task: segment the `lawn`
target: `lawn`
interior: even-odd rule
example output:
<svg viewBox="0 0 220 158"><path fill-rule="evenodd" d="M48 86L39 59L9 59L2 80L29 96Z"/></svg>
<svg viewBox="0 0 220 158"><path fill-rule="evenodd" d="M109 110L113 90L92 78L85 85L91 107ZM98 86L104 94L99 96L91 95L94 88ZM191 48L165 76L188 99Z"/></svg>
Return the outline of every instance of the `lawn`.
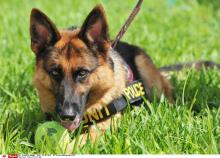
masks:
<svg viewBox="0 0 220 158"><path fill-rule="evenodd" d="M29 20L30 12L33 7L39 8L49 16L57 25L61 30L73 25L80 26L91 9L98 3L102 3L105 7L110 29L110 34L113 39L125 21L136 1L132 0L125 1L107 0L97 1L99 0L57 0L52 1L38 0L34 1L26 0L0 0L0 96L0 153L4 153L35 154L39 153L43 154L56 153L49 148L39 149L34 145L33 139L34 133L38 124L45 121L44 116L39 107L39 101L35 90L32 85L32 77L35 61L35 57L30 48L29 25ZM114 132L111 127L94 145L89 140L85 146L75 148L74 154L96 153L97 154L119 154L123 153L132 154L177 153L176 154L190 153L199 154L215 154L220 153L220 73L217 69L211 70L204 69L199 72L192 70L184 70L180 72L174 72L170 74L170 78L173 84L176 100L176 102L171 108L169 103L162 98L160 102L147 103L142 107L136 108L132 111L126 110L122 119L117 122L118 129ZM208 1L202 0L198 2L195 0L178 0L176 4L173 0L145 0L143 4L142 9L123 38L124 41L135 44L144 48L158 67L175 63L199 60L212 60L216 62L220 62L220 5L218 6L217 0Z"/></svg>

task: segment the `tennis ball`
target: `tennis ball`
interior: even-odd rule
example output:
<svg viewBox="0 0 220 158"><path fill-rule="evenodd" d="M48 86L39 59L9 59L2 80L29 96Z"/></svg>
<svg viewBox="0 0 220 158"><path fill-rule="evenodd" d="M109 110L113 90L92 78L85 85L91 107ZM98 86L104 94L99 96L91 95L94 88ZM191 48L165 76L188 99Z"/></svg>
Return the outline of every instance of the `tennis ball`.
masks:
<svg viewBox="0 0 220 158"><path fill-rule="evenodd" d="M58 123L54 121L50 121L39 125L36 131L35 136L35 142L36 146L40 148L41 147L47 147L55 149L57 151L59 151L64 152L67 146L70 142L70 137L68 131Z"/></svg>

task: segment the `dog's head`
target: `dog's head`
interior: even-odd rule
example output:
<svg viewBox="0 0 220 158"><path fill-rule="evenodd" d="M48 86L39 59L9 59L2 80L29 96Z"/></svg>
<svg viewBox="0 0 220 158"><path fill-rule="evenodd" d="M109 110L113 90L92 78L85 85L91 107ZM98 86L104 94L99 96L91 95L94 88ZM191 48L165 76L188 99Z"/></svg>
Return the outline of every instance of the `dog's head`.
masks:
<svg viewBox="0 0 220 158"><path fill-rule="evenodd" d="M104 12L102 6L98 6L93 9L85 20L81 28L70 31L58 31L53 22L43 13L37 9L33 9L31 13L30 22L31 48L36 56L36 65L35 82L40 98L41 103L44 109L52 109L51 112L54 110L60 117L65 127L71 130L77 128L79 124L87 105L92 104L101 97L106 89L112 86L113 73L111 61L109 57L110 41L109 39L108 28ZM48 99L50 101L44 101Z"/></svg>

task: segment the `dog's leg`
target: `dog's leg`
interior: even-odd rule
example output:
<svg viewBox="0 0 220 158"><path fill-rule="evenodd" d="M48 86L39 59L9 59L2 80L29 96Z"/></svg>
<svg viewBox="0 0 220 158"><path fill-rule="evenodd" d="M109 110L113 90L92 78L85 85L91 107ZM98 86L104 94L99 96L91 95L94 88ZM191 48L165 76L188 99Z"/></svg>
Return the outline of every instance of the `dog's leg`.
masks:
<svg viewBox="0 0 220 158"><path fill-rule="evenodd" d="M135 62L137 69L144 84L147 95L150 98L148 99L152 99L153 96L152 92L156 89L157 96L159 97L163 92L169 101L173 102L172 89L171 85L168 80L165 79L160 73L151 60L144 52L141 52L140 54L135 57Z"/></svg>
<svg viewBox="0 0 220 158"><path fill-rule="evenodd" d="M109 118L104 121L100 122L95 125L90 126L87 133L80 134L78 138L74 138L69 147L70 149L73 145L77 145L77 147L81 147L86 144L86 143L88 139L93 143L98 142L101 137L103 138L103 141L105 141L104 137L101 136L103 136L105 133L106 129L107 129L112 125L111 129L114 131L118 128L117 127L118 124L116 123L117 121L121 116L121 114L119 113L115 115L114 116L114 117ZM115 122L112 124L110 123ZM76 143L78 144L75 144Z"/></svg>

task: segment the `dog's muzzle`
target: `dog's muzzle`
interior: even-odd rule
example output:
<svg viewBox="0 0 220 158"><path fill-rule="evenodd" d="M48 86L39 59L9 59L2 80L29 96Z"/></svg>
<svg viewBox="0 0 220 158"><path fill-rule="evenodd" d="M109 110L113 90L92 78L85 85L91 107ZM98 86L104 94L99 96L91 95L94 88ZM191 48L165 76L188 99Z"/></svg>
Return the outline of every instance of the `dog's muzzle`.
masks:
<svg viewBox="0 0 220 158"><path fill-rule="evenodd" d="M67 130L71 132L78 128L80 124L81 120L82 119L78 116L77 115L73 121L69 120L61 120L61 125L67 129Z"/></svg>
<svg viewBox="0 0 220 158"><path fill-rule="evenodd" d="M79 127L80 123L82 118L80 113L79 106L78 104L74 103L71 104L67 102L66 102L62 105L57 105L57 106L56 110L58 115L59 115L61 122L62 125L67 129L69 130L67 131L73 131L77 128Z"/></svg>

